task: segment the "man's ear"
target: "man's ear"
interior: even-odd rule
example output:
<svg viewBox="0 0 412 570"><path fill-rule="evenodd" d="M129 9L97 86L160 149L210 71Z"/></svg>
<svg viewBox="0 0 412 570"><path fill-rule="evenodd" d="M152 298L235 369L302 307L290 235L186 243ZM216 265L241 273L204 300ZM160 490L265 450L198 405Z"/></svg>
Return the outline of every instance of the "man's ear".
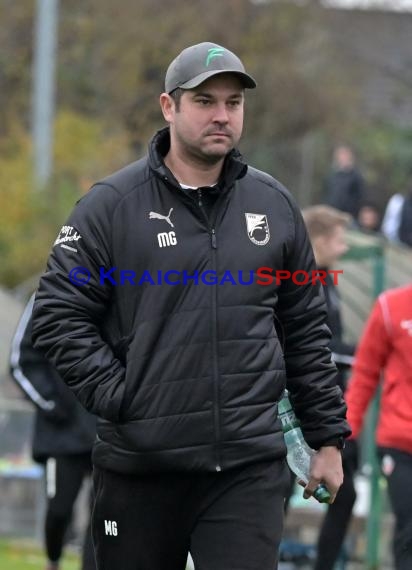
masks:
<svg viewBox="0 0 412 570"><path fill-rule="evenodd" d="M164 117L166 121L170 123L173 119L175 108L175 103L173 99L170 95L166 93L162 93L160 96L159 100L162 112Z"/></svg>

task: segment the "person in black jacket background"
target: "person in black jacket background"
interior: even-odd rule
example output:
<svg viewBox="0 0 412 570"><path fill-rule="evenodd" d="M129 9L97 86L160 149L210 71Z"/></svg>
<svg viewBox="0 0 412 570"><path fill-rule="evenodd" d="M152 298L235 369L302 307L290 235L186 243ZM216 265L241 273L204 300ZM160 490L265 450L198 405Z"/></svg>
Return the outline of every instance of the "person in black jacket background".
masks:
<svg viewBox="0 0 412 570"><path fill-rule="evenodd" d="M184 49L168 67L160 105L167 127L159 131L150 142L148 155L97 183L76 206L56 240L36 296L32 337L85 407L99 416L97 439L93 449L95 503L93 511L93 534L98 570L163 570L184 570L189 550L197 568L204 570L275 570L283 522L283 504L287 484L286 449L276 406L287 385L307 441L316 450L304 496L310 496L322 480L328 486L333 500L342 481L340 446L350 431L345 419L345 405L335 381L336 368L331 359L324 297L320 286L277 278L280 272L313 271L316 265L300 211L290 193L274 178L247 165L236 148L242 133L245 91L257 85L236 55L218 44L206 42Z"/></svg>
<svg viewBox="0 0 412 570"><path fill-rule="evenodd" d="M36 407L32 444L32 454L35 461L45 465L47 502L45 522L45 548L48 562L45 570L58 570L63 549L66 532L72 517L73 506L83 481L92 472L91 452L96 430L96 418L85 410L78 402L59 376L56 370L32 344L32 310L34 299L34 294L26 306L12 341L10 360L11 373L14 380ZM82 561L82 570L92 570L96 569L89 523L84 541Z"/></svg>
<svg viewBox="0 0 412 570"><path fill-rule="evenodd" d="M316 205L303 210L303 215L319 269L326 271L324 290L328 311L328 317L327 322L332 334L330 346L333 358L338 368L337 382L344 393L346 389L346 378L348 370L353 362L356 345L345 342L338 289L331 274L326 272L330 269L335 268L335 264L348 250L346 231L351 221L350 216L332 207L320 205ZM328 506L328 510L323 520L318 539L316 560L313 570L331 570L337 561L350 520L356 497L354 482L354 477L358 464L357 446L355 440L349 440L343 452L343 464L344 480L333 504Z"/></svg>
<svg viewBox="0 0 412 570"><path fill-rule="evenodd" d="M334 150L332 168L325 181L324 196L324 200L326 204L349 214L353 217L352 221L357 225L359 211L366 196L365 195L366 190L364 178L355 163L355 158L353 150L348 145L339 145Z"/></svg>

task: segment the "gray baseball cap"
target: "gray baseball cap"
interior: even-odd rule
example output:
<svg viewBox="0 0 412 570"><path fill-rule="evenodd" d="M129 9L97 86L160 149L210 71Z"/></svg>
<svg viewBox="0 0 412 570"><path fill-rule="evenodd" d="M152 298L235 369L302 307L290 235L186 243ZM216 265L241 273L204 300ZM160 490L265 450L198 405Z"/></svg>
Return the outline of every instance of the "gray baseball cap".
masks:
<svg viewBox="0 0 412 570"><path fill-rule="evenodd" d="M178 88L187 89L191 89L196 87L212 76L223 73L232 73L238 75L245 88L255 88L257 84L253 77L246 73L244 66L240 59L232 52L222 46L208 42L204 42L189 47L185 49L171 62L166 73L165 82L165 90L168 94Z"/></svg>

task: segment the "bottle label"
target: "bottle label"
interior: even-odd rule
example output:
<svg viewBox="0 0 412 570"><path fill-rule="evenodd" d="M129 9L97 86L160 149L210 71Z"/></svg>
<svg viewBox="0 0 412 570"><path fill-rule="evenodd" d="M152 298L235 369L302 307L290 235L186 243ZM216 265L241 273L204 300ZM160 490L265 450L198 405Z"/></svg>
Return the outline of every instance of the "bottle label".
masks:
<svg viewBox="0 0 412 570"><path fill-rule="evenodd" d="M296 420L292 421L290 421L283 423L282 421L282 429L283 433L286 433L294 429L299 428L300 428L300 423Z"/></svg>

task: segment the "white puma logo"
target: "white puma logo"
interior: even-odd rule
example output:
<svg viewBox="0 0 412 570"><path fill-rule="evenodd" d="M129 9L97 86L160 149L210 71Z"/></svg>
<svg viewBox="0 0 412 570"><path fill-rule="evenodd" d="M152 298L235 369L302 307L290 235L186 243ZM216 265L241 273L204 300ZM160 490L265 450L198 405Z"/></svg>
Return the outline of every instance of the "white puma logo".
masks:
<svg viewBox="0 0 412 570"><path fill-rule="evenodd" d="M170 219L171 214L173 210L173 208L171 208L168 215L167 216L151 211L149 214L149 219L162 219L169 223L172 228L174 227L174 225Z"/></svg>

